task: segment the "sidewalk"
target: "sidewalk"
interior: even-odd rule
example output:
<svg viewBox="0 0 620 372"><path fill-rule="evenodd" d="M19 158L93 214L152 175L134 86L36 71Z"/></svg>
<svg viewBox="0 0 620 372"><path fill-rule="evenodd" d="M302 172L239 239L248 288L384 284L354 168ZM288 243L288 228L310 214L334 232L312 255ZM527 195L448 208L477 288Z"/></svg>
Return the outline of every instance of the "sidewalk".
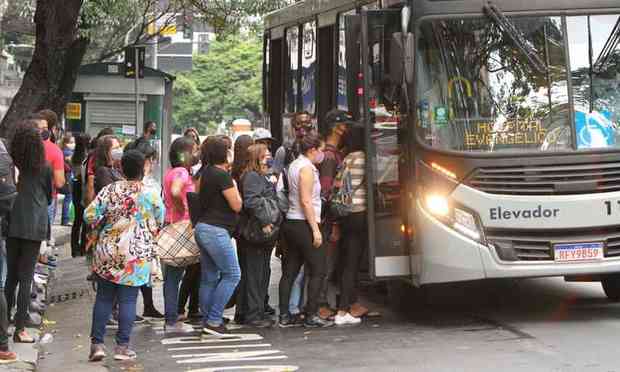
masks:
<svg viewBox="0 0 620 372"><path fill-rule="evenodd" d="M18 361L2 364L0 364L0 372L7 371L29 371L37 370L38 363L41 353L40 351L41 347L37 344L14 344L10 336L10 349L18 354ZM57 247L61 247L58 251L63 251L65 246L69 244L71 227L55 226L53 228L53 235L56 241ZM28 329L29 333L37 336L37 338L49 331L44 329L43 331L36 329ZM13 327L9 327L10 335L13 331ZM43 319L47 319L48 315L46 314ZM52 279L51 287L54 284Z"/></svg>

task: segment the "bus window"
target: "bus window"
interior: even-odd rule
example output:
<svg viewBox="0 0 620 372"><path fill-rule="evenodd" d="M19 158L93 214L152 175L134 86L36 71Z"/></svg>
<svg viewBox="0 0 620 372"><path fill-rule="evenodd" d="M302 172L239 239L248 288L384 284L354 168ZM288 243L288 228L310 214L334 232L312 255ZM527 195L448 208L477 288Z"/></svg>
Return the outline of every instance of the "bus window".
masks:
<svg viewBox="0 0 620 372"><path fill-rule="evenodd" d="M620 45L609 42L616 34L620 19L619 15L598 15L594 16L583 16L567 17L567 34L574 102L576 140L578 149L618 146L620 142L620 132L617 127L620 122L620 77L618 73L620 69Z"/></svg>
<svg viewBox="0 0 620 372"><path fill-rule="evenodd" d="M302 79L301 92L303 105L303 111L306 111L314 116L316 112L316 67L317 55L316 51L317 47L316 30L316 22L310 22L303 25L303 43L302 48L303 52L302 57Z"/></svg>
<svg viewBox="0 0 620 372"><path fill-rule="evenodd" d="M337 78L337 87L336 100L338 109L345 111L349 111L348 98L347 94L348 90L347 81L347 71L346 38L346 21L345 17L348 15L356 15L355 9L348 12L339 14L338 19L338 49Z"/></svg>
<svg viewBox="0 0 620 372"><path fill-rule="evenodd" d="M286 30L287 55L286 62L285 103L285 109L287 113L292 113L296 111L298 97L299 61L299 31L298 27L293 27Z"/></svg>

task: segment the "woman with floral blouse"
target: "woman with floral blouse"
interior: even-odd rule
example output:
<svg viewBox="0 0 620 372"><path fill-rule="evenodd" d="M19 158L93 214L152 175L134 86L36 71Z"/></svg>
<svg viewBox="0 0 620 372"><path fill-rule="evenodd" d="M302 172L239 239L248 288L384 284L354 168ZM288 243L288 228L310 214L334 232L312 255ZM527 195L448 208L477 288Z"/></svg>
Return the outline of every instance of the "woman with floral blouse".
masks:
<svg viewBox="0 0 620 372"><path fill-rule="evenodd" d="M98 238L93 255L93 271L96 275L97 291L92 320L90 361L100 361L105 358L104 338L107 322L112 312L113 303L116 298L119 303L119 327L116 337L115 360L136 359L136 353L129 348L130 336L136 314L136 305L137 295L140 287L150 282L151 270L151 262L154 257L155 239L163 223L164 217L164 206L160 195L149 188L145 188L143 182L145 157L140 151L130 150L123 155L121 162L123 172L126 180L118 181L104 187L85 211L85 221L99 231Z"/></svg>

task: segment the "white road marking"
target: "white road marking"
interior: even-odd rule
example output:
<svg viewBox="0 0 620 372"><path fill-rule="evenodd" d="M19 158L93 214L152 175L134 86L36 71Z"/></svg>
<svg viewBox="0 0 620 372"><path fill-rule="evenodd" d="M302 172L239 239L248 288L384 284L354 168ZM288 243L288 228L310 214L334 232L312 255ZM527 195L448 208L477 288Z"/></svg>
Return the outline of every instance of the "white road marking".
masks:
<svg viewBox="0 0 620 372"><path fill-rule="evenodd" d="M299 366L285 365L271 365L261 366L255 365L257 366L235 366L219 367L190 370L187 372L214 372L236 370L250 370L256 372L293 372L299 370Z"/></svg>
<svg viewBox="0 0 620 372"><path fill-rule="evenodd" d="M280 360L287 359L287 356L281 355L283 356L274 356L256 357L252 357L238 358L234 357L224 358L225 357L217 358L204 358L190 359L177 361L178 364L204 363L229 362L259 361L270 360Z"/></svg>
<svg viewBox="0 0 620 372"><path fill-rule="evenodd" d="M205 358L218 357L231 358L233 357L242 359L245 357L252 357L264 355L268 355L277 354L281 352L278 350L263 350L259 351L242 351L220 352L212 353L190 354L186 354L172 355L172 358L176 359L189 358Z"/></svg>
<svg viewBox="0 0 620 372"><path fill-rule="evenodd" d="M202 350L218 349L235 348L246 348L271 347L271 344L256 344L238 345L229 345L207 346L184 347L173 348L169 348L168 351L181 351Z"/></svg>
<svg viewBox="0 0 620 372"><path fill-rule="evenodd" d="M218 350L227 349L230 351L208 353L180 354L173 354L171 357L176 360L176 364L210 363L233 362L239 363L261 361L278 360L289 359L279 350L261 350L241 351L233 349L262 348L268 348L273 345L267 343L253 344L249 344L246 342L259 341L263 340L263 336L256 334L231 334L224 337L211 336L193 337L178 337L162 339L161 343L164 345L192 345L194 346L172 347L167 350L171 352L175 352L205 350ZM296 366L280 365L267 366L251 365L240 365L242 366L212 367L190 371L191 372L212 372L234 370L249 370L259 372L281 372L296 371L300 368Z"/></svg>
<svg viewBox="0 0 620 372"><path fill-rule="evenodd" d="M164 339L161 341L163 345L186 344L199 343L212 343L233 342L254 341L258 341L263 340L263 337L257 334L232 334L225 337L221 338L213 336L203 337L205 338L197 337L180 337Z"/></svg>

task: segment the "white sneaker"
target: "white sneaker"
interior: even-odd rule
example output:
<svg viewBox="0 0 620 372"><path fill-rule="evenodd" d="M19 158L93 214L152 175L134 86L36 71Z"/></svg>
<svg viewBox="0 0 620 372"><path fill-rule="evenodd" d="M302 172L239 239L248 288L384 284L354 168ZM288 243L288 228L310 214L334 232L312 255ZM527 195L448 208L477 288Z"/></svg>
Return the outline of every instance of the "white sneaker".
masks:
<svg viewBox="0 0 620 372"><path fill-rule="evenodd" d="M177 322L174 326L164 325L164 332L169 333L190 333L194 332L194 328L190 325L182 322Z"/></svg>
<svg viewBox="0 0 620 372"><path fill-rule="evenodd" d="M341 325L349 325L360 324L362 320L359 318L353 317L350 313L346 313L346 314L341 316L337 314L335 317L335 324L340 326Z"/></svg>

